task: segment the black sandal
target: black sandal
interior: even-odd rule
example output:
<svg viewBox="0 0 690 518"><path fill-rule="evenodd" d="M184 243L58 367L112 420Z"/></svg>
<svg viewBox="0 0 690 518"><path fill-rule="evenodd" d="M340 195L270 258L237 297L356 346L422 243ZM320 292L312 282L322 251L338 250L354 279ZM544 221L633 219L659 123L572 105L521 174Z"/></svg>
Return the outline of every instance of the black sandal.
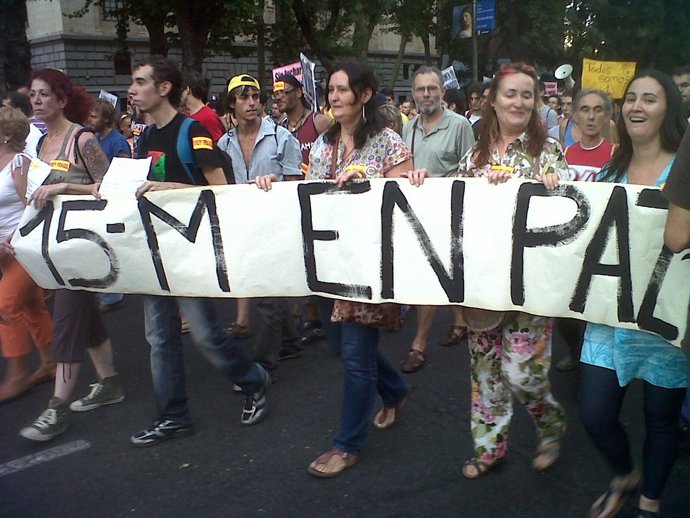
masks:
<svg viewBox="0 0 690 518"><path fill-rule="evenodd" d="M639 486L639 481L634 486L626 488L621 488L609 487L608 490L595 501L590 510L590 518L606 518L615 516L624 506L632 496L636 493ZM614 501L613 507L607 510L607 506Z"/></svg>

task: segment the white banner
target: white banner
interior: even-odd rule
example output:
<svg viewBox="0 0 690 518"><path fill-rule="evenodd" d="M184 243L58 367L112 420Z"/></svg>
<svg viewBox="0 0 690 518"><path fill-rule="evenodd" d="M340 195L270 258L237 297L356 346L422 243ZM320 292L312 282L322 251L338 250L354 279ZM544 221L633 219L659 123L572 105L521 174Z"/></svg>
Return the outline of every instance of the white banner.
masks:
<svg viewBox="0 0 690 518"><path fill-rule="evenodd" d="M452 303L497 310L522 310L537 315L570 317L655 332L678 345L685 329L690 291L690 262L662 247L666 213L664 200L657 189L601 183L566 183L551 194L539 183L512 181L496 187L481 179L443 179L430 179L419 189L404 180L360 181L340 190L329 182L289 182L277 184L267 193L248 185L202 187L150 193L138 201L132 194L108 196L99 201L87 196L58 196L40 211L28 207L13 240L20 261L39 284L48 288L84 288L96 291L218 297L301 296L314 293L373 302L394 301L402 303L444 305Z"/></svg>

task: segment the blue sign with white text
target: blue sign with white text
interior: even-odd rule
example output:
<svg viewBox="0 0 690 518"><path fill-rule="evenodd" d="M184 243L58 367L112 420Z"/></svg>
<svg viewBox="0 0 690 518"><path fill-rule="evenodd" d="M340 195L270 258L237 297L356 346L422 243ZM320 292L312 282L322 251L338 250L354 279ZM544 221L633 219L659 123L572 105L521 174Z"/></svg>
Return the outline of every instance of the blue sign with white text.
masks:
<svg viewBox="0 0 690 518"><path fill-rule="evenodd" d="M485 34L491 32L495 27L495 0L484 0L477 3L475 27L478 34Z"/></svg>

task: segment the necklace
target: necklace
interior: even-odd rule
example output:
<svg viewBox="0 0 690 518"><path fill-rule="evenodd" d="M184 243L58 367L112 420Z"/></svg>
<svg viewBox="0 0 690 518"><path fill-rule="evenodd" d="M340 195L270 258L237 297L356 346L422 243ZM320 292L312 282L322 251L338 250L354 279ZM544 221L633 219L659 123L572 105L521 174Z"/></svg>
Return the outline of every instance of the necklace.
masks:
<svg viewBox="0 0 690 518"><path fill-rule="evenodd" d="M288 117L287 125L290 132L293 133L299 130L299 129L303 124L307 114L307 109L303 108L302 114L295 124L291 124Z"/></svg>

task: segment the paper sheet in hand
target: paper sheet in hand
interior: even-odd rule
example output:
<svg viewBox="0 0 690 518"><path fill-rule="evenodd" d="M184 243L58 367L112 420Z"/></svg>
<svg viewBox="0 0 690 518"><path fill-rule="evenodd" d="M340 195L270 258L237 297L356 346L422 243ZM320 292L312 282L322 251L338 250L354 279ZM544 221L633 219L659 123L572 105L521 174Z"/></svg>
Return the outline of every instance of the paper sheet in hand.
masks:
<svg viewBox="0 0 690 518"><path fill-rule="evenodd" d="M29 167L27 178L26 198L29 199L32 193L43 183L50 173L51 169L48 164L38 159L33 158Z"/></svg>
<svg viewBox="0 0 690 518"><path fill-rule="evenodd" d="M151 161L151 157L144 159L134 159L115 157L112 161L108 170L105 175L99 191L101 195L107 195L119 193L134 193L141 184L146 181L149 172Z"/></svg>

